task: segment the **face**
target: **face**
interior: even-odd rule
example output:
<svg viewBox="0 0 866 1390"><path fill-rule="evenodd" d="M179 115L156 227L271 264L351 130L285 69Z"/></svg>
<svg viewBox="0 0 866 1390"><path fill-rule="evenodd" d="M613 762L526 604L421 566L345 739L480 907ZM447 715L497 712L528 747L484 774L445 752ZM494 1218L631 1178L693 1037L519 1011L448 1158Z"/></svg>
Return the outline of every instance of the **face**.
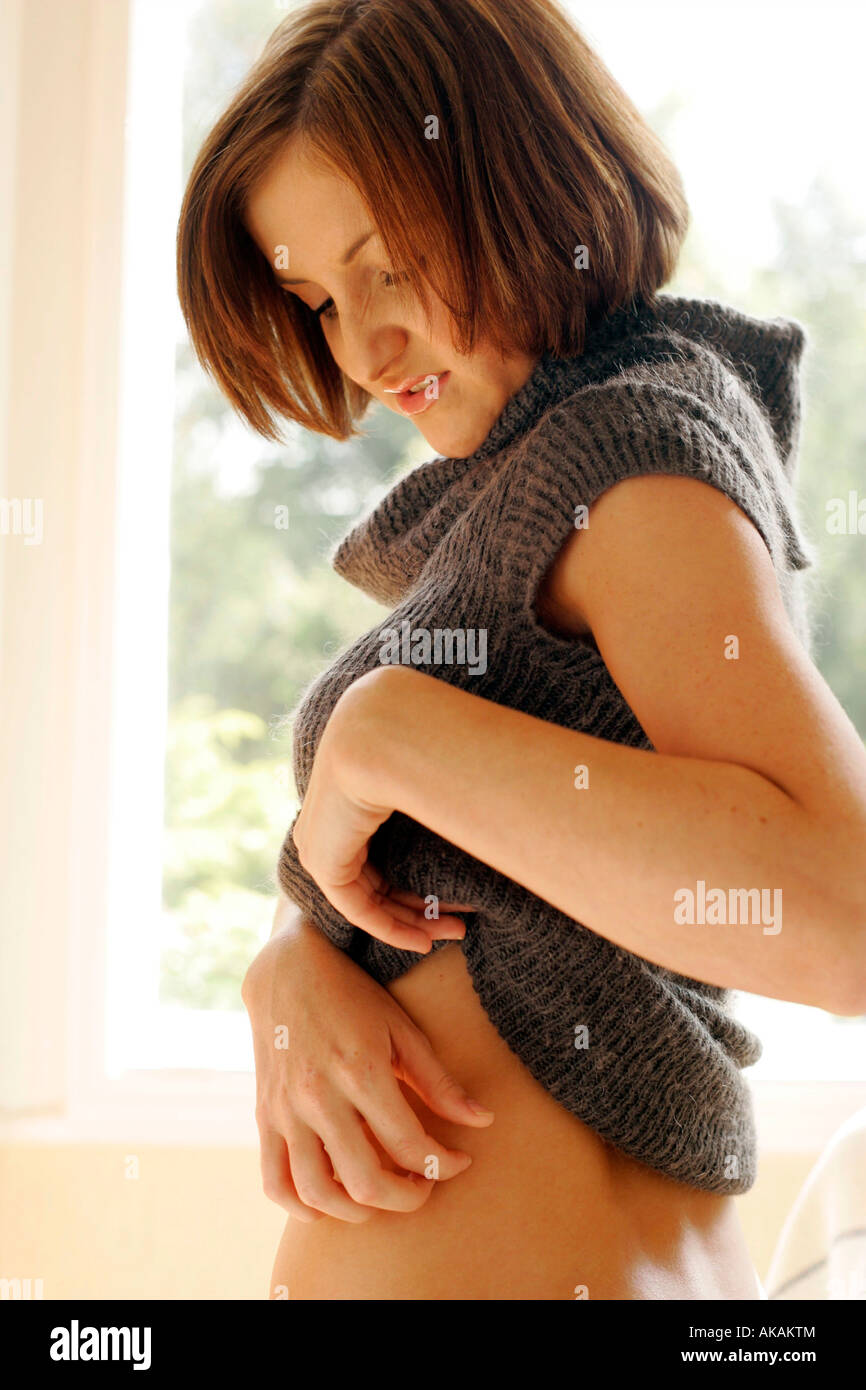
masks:
<svg viewBox="0 0 866 1390"><path fill-rule="evenodd" d="M330 352L343 373L396 413L407 415L434 450L443 456L466 457L481 445L512 394L526 381L538 359L521 355L502 358L491 346L477 345L470 355L458 355L451 340L449 316L440 299L432 295L432 320L429 332L420 305L400 276L400 268L389 265L385 248L355 187L338 174L314 161L294 139L261 179L247 202L246 227L272 267L283 293L293 294L317 314ZM397 387L420 380L425 384L415 396L392 394Z"/></svg>

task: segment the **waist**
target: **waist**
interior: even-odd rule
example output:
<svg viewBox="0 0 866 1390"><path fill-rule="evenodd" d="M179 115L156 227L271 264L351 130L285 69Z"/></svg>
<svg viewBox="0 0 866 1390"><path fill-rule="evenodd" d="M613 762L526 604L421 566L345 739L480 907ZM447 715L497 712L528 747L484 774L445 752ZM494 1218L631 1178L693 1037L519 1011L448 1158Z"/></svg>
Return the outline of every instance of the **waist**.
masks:
<svg viewBox="0 0 866 1390"><path fill-rule="evenodd" d="M403 1086L404 1093L428 1126L443 1126L442 1137L450 1145L468 1150L468 1140L478 1143L479 1155L490 1149L528 1166L524 1175L527 1185L535 1178L546 1181L561 1165L565 1179L575 1176L573 1199L592 1190L589 1205L597 1213L599 1201L609 1205L612 1213L626 1213L629 1228L638 1229L652 1202L654 1217L669 1216L671 1229L678 1227L684 1214L694 1223L703 1216L731 1209L733 1198L704 1191L666 1176L615 1147L565 1107L540 1084L504 1040L487 1015L474 988L460 946L455 943L442 948L386 987L426 1036L437 1058L468 1094L495 1112L496 1120L486 1131L450 1124L432 1113L409 1086Z"/></svg>
<svg viewBox="0 0 866 1390"><path fill-rule="evenodd" d="M462 951L456 943L438 950L386 987L427 1038L438 1060L469 1094L496 1113L486 1130L454 1124L433 1113L406 1082L400 1089L428 1132L445 1145L471 1153L473 1166L455 1178L437 1184L426 1205L412 1214L380 1212L359 1228L326 1217L309 1227L289 1220L274 1277L300 1298L537 1299L756 1298L756 1281L732 1198L695 1189L654 1171L610 1145L550 1095L509 1048L485 1014L470 978ZM397 1166L373 1140L384 1168Z"/></svg>

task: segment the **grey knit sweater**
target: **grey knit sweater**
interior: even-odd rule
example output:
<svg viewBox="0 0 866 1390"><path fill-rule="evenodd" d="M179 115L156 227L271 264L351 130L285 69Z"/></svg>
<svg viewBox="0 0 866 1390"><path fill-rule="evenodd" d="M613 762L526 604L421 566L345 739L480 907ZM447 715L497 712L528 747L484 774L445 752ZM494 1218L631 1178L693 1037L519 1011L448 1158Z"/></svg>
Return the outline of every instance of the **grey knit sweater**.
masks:
<svg viewBox="0 0 866 1390"><path fill-rule="evenodd" d="M801 573L816 557L798 522L793 488L800 418L798 372L806 335L795 320L759 320L715 302L659 294L652 303L638 298L591 329L582 355L564 360L545 355L506 405L480 447L468 458L435 458L413 469L338 545L330 560L341 576L393 609L387 618L351 645L306 690L293 714L294 769L298 795L304 797L318 739L338 697L353 680L380 663L390 631L487 630L484 662L433 649L418 668L485 698L572 729L642 749L653 746L620 692L593 641L557 636L540 625L532 606L542 577L584 507L621 478L644 473L683 474L703 480L728 495L754 523L772 556L787 612L808 651L808 606ZM394 813L370 840L370 856L396 886L441 900L474 903L462 947L475 988L490 1019L517 1056L557 1100L608 1141L651 1167L698 1188L730 1195L748 1190L757 1175L751 1094L741 1071L761 1055L759 1039L732 1017L728 991L672 972L617 946L402 813ZM424 957L380 943L344 920L299 863L290 829L282 848L277 874L285 892L323 932L380 983L389 983Z"/></svg>

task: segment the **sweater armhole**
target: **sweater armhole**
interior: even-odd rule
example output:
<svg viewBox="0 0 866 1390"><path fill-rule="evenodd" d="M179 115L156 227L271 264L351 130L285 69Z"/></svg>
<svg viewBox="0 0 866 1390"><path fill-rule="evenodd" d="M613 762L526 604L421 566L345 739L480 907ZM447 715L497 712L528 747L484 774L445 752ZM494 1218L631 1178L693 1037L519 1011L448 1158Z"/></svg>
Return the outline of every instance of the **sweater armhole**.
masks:
<svg viewBox="0 0 866 1390"><path fill-rule="evenodd" d="M315 881L301 865L292 835L294 820L287 833L281 848L278 865L278 879L283 892L303 911L306 916L328 939L335 946L344 951L350 951L357 929L342 916L324 895Z"/></svg>
<svg viewBox="0 0 866 1390"><path fill-rule="evenodd" d="M506 514L506 541L511 559L509 572L517 583L517 603L534 626L541 624L534 607L543 578L572 531L591 525L590 507L605 491L624 479L649 473L688 476L715 486L734 502L758 530L776 567L800 570L813 562L792 510L780 459L771 446L747 445L723 418L691 394L645 385L616 382L581 393L548 413L526 442L526 466L513 490L513 501Z"/></svg>

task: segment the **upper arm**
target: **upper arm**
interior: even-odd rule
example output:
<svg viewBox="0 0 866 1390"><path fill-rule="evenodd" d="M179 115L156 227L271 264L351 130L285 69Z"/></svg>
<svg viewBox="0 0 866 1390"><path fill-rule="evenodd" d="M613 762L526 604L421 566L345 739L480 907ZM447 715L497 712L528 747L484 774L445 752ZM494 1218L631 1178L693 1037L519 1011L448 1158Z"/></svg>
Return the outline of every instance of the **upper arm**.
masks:
<svg viewBox="0 0 866 1390"><path fill-rule="evenodd" d="M615 682L659 753L736 763L762 774L806 809L842 820L860 836L866 826L866 756L861 739L794 633L784 607L770 553L755 526L726 494L699 479L670 475L641 475L620 481L601 495L590 509L586 529L576 532L558 555L551 581L559 614L570 614L575 630L588 627Z"/></svg>

